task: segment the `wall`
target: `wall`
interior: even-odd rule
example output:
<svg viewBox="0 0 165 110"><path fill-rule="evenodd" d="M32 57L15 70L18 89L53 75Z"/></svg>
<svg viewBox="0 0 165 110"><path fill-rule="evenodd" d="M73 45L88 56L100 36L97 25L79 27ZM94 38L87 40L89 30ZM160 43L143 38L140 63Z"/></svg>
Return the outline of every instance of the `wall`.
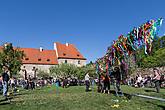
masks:
<svg viewBox="0 0 165 110"><path fill-rule="evenodd" d="M27 73L27 76L30 75L33 77L34 75L34 71L32 71L33 67L37 68L38 70L42 70L49 73L50 72L49 69L51 66L56 66L54 65L45 65L31 64L23 64L21 67L21 69L20 73L23 77L24 76L24 72L21 70L25 69L26 69ZM24 67L25 67L25 68L24 69ZM36 73L37 73L37 72L36 71Z"/></svg>
<svg viewBox="0 0 165 110"><path fill-rule="evenodd" d="M72 59L58 59L58 63L61 64L61 63L65 63L65 60L67 60L67 63L70 64L74 64L80 67L83 66L87 65L86 64L86 60ZM80 64L78 64L78 61L80 61Z"/></svg>
<svg viewBox="0 0 165 110"><path fill-rule="evenodd" d="M135 76L137 73L141 73L143 75L153 75L154 74L153 69L154 68L144 68L146 69L137 68L135 72L134 73ZM163 72L165 75L165 66L163 67L155 67L160 71L161 75Z"/></svg>

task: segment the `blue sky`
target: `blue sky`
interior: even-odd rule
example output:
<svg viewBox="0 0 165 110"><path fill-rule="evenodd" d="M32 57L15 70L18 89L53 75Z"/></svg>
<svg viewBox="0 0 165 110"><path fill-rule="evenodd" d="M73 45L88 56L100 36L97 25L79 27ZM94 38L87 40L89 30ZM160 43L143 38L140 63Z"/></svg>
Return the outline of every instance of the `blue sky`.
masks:
<svg viewBox="0 0 165 110"><path fill-rule="evenodd" d="M0 0L0 43L1 45L6 42L12 42L14 46L35 48L39 48L41 46L46 49L53 49L53 42L70 43L75 44L81 53L90 61L94 61L98 58L103 56L113 40L116 40L119 35L122 34L126 35L133 27L137 27L148 20L152 19L156 19L162 16L165 20L165 0ZM159 35L161 36L165 34L165 23L162 24Z"/></svg>

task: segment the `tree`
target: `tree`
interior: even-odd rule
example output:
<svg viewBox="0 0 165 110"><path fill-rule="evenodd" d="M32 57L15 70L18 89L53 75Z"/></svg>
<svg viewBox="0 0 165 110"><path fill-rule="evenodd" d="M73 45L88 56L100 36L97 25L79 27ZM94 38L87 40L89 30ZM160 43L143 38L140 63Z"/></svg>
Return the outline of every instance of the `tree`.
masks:
<svg viewBox="0 0 165 110"><path fill-rule="evenodd" d="M144 52L144 48L140 48L137 52L138 52L136 55L136 65L137 63L138 67L147 68L154 67L165 66L165 36L159 38L158 36L153 42L152 45L152 50L150 54L149 55L145 55Z"/></svg>
<svg viewBox="0 0 165 110"><path fill-rule="evenodd" d="M41 78L47 79L47 78L51 77L51 74L47 72L42 70L38 70L38 75L37 76Z"/></svg>
<svg viewBox="0 0 165 110"><path fill-rule="evenodd" d="M13 48L13 47L11 43L8 43L4 44L2 49L0 53L0 70L2 74L2 69L3 65L6 65L9 69L10 72L10 76L11 78L13 74L17 74L21 69L22 61L23 57L25 56L23 51L22 51L18 48Z"/></svg>
<svg viewBox="0 0 165 110"><path fill-rule="evenodd" d="M72 64L67 64L63 63L56 66L52 66L50 69L50 72L52 75L53 76L67 77L70 76L76 76L76 74L78 70L77 66L76 66Z"/></svg>
<svg viewBox="0 0 165 110"><path fill-rule="evenodd" d="M89 73L89 75L94 77L96 76L96 72L94 71L96 71L94 66L93 63L87 64L86 66L80 67L75 66L77 65L70 64L66 64L62 63L64 64L58 64L60 65L53 66L50 68L50 72L52 76L64 77L75 76L73 77L78 77L80 79L84 79L86 73Z"/></svg>

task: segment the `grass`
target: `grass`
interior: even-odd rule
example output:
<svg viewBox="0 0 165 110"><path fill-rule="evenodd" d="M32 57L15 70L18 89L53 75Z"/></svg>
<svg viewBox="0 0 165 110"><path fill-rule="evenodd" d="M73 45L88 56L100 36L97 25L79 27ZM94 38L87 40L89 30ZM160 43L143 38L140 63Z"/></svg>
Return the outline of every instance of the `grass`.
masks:
<svg viewBox="0 0 165 110"><path fill-rule="evenodd" d="M52 87L48 87L38 88L34 90L20 90L19 94L15 96L9 96L12 97L11 101L3 101L3 97L1 95L0 98L0 110L109 110L113 109L118 110L165 110L165 103L160 101L136 97L132 97L131 101L125 97L117 97L113 94L107 95L109 94L105 94L97 93L96 90L96 86L93 91L85 93L85 87L83 86L79 86L71 87L63 89L64 88L58 88L59 92L58 95L56 89L53 85ZM130 94L135 93L146 94L144 95L154 96L158 97L165 98L165 89L161 89L161 93L156 93L151 90L155 90L152 88L135 88L126 86L122 86L122 89L124 93L128 93ZM119 107L118 108L112 107L114 105L119 105Z"/></svg>

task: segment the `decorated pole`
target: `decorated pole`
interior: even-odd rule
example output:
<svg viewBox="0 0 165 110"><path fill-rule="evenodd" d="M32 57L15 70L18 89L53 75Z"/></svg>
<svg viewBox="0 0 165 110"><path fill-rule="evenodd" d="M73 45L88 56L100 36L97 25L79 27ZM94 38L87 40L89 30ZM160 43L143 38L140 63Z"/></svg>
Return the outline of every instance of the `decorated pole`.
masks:
<svg viewBox="0 0 165 110"><path fill-rule="evenodd" d="M134 27L126 36L125 38L124 35L120 35L116 41L109 47L108 48L106 54L103 58L98 59L96 69L98 72L99 68L105 71L104 69L110 68L110 67L119 65L124 64L125 66L127 58L135 53L140 47L144 46L145 50L144 52L145 54L149 54L151 53L152 43L153 41L156 37L158 33L159 29L162 24L163 20L164 19L160 18L156 20L151 20L143 24L139 27L138 28ZM105 67L107 68L102 68Z"/></svg>
<svg viewBox="0 0 165 110"><path fill-rule="evenodd" d="M156 20L150 20L143 24L139 27L134 27L126 36L126 38L124 35L120 35L116 41L113 41L113 44L109 47L108 48L106 53L104 57L100 58L96 61L96 70L99 77L99 87L100 85L100 77L101 73L104 74L106 70L106 74L110 72L110 68L116 66L120 67L122 65L126 68L124 73L126 73L127 72L129 67L128 66L130 61L128 61L130 56L132 57L134 56L136 51L143 46L144 46L144 53L147 55L151 53L152 45L153 40L157 38L156 37L159 31L160 26L162 25L163 20L164 19L160 18ZM137 60L135 59L134 59L135 61Z"/></svg>

